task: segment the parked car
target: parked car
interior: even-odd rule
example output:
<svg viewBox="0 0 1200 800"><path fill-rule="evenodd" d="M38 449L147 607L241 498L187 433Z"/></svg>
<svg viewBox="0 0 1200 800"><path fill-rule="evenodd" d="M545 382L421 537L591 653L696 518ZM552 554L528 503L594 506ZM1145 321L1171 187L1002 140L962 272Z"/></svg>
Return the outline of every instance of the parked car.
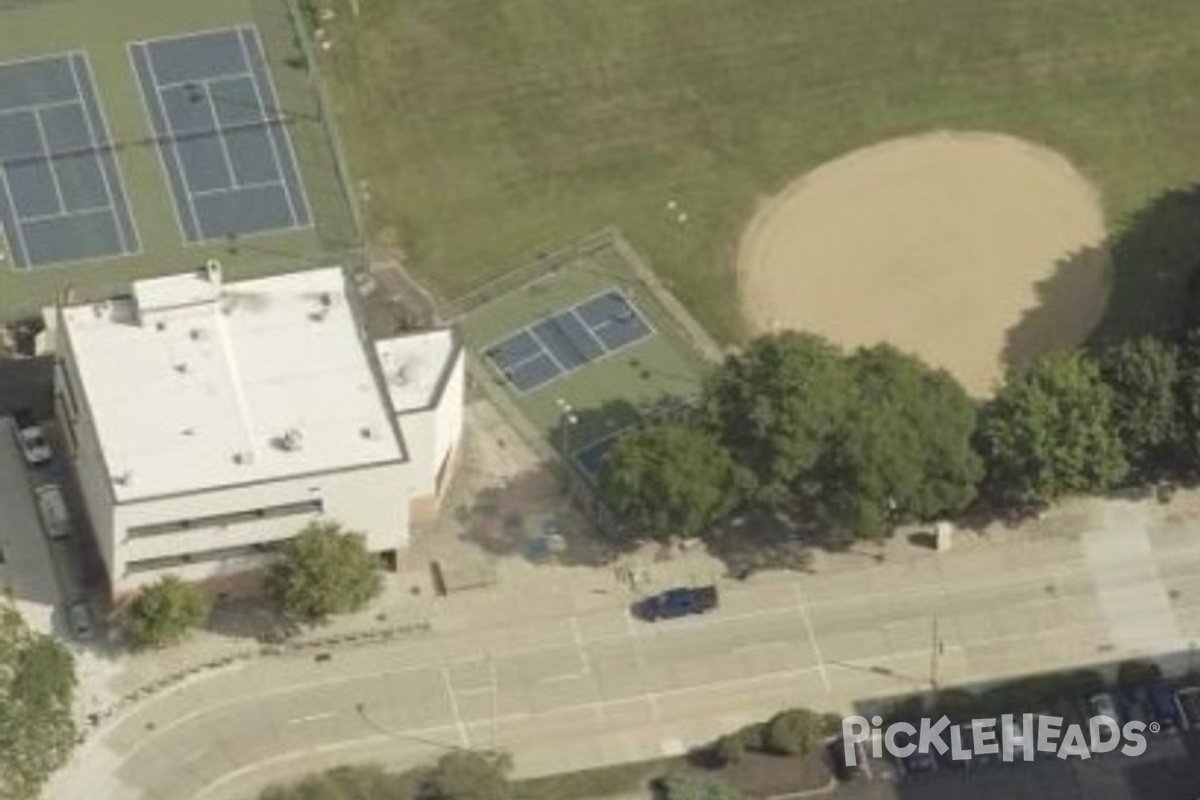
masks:
<svg viewBox="0 0 1200 800"><path fill-rule="evenodd" d="M47 537L53 540L58 540L67 538L73 533L70 519L60 486L56 484L45 484L35 488L34 492L43 528Z"/></svg>
<svg viewBox="0 0 1200 800"><path fill-rule="evenodd" d="M1119 726L1122 720L1117 708L1117 705L1112 695L1106 692L1101 692L1091 696L1088 701L1089 709L1092 716L1106 716L1112 718Z"/></svg>
<svg viewBox="0 0 1200 800"><path fill-rule="evenodd" d="M68 622L72 634L79 640L86 640L92 637L94 630L92 613L89 604L84 600L76 600L68 607Z"/></svg>
<svg viewBox="0 0 1200 800"><path fill-rule="evenodd" d="M718 607L718 594L715 586L693 588L687 587L674 588L657 595L649 597L635 603L632 608L634 615L643 620L652 622L663 619L669 619L707 612Z"/></svg>
<svg viewBox="0 0 1200 800"><path fill-rule="evenodd" d="M28 463L35 466L48 462L52 457L52 452L41 428L31 411L23 409L17 411L10 420L14 434L23 456Z"/></svg>
<svg viewBox="0 0 1200 800"><path fill-rule="evenodd" d="M901 772L906 776L913 776L923 774L934 773L938 772L938 762L933 751L923 753L915 749L910 755L896 759ZM898 748L903 748L909 744L918 745L919 737L917 733L909 734L902 731L895 734L895 743ZM919 730L919 724L913 724L913 727Z"/></svg>
<svg viewBox="0 0 1200 800"><path fill-rule="evenodd" d="M1175 691L1165 683L1158 682L1150 686L1148 692L1150 703L1155 719L1161 724L1164 731L1178 731L1184 724Z"/></svg>
<svg viewBox="0 0 1200 800"><path fill-rule="evenodd" d="M1124 689L1120 694L1120 698L1123 715L1126 721L1139 721L1148 725L1156 719L1152 708L1148 690L1141 687Z"/></svg>
<svg viewBox="0 0 1200 800"><path fill-rule="evenodd" d="M1185 688L1176 693L1183 712L1183 721L1185 729L1190 729L1200 724L1200 688Z"/></svg>
<svg viewBox="0 0 1200 800"><path fill-rule="evenodd" d="M841 738L837 738L827 744L827 750L834 775L841 781L847 782L863 778L871 778L871 772L866 753L860 742L852 743L853 751L855 755L853 764L849 764L846 756L845 741Z"/></svg>

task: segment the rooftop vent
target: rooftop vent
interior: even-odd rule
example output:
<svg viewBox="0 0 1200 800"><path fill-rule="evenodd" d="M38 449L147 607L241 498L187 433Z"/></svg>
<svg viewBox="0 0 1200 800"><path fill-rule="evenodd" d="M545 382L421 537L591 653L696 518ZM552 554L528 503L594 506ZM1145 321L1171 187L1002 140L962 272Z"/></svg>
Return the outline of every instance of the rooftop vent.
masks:
<svg viewBox="0 0 1200 800"><path fill-rule="evenodd" d="M204 269L205 275L212 285L220 286L222 282L222 268L220 262L216 259L210 259L205 262Z"/></svg>
<svg viewBox="0 0 1200 800"><path fill-rule="evenodd" d="M277 440L279 448L287 452L294 452L302 449L303 445L303 437L301 431L294 428L289 429Z"/></svg>
<svg viewBox="0 0 1200 800"><path fill-rule="evenodd" d="M189 366L186 362L181 361L173 363L173 367L175 371L181 374L186 374L189 370Z"/></svg>
<svg viewBox="0 0 1200 800"><path fill-rule="evenodd" d="M248 451L239 451L234 453L232 458L235 464L246 465L253 463L253 454Z"/></svg>
<svg viewBox="0 0 1200 800"><path fill-rule="evenodd" d="M196 341L202 340L206 337L206 333L203 329L199 328L192 328L189 333L191 340Z"/></svg>
<svg viewBox="0 0 1200 800"><path fill-rule="evenodd" d="M132 471L126 470L113 475L113 482L118 485L122 486L126 486L130 484L132 480Z"/></svg>

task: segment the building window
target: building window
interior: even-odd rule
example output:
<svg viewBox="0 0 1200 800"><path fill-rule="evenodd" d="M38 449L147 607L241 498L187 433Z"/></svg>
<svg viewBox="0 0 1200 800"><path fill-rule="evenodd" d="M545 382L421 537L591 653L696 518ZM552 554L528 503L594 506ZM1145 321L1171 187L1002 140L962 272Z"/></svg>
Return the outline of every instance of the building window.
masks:
<svg viewBox="0 0 1200 800"><path fill-rule="evenodd" d="M78 418L79 414L79 408L74 387L69 368L65 362L58 361L58 370L61 377L61 384L65 390L66 406L70 412L69 419L74 420Z"/></svg>
<svg viewBox="0 0 1200 800"><path fill-rule="evenodd" d="M126 565L126 575L132 575L198 564L220 562L234 559L261 556L276 550L280 542L258 543L252 545L224 548L130 561Z"/></svg>
<svg viewBox="0 0 1200 800"><path fill-rule="evenodd" d="M130 527L127 532L128 538L140 538L181 532L194 528L224 527L283 517L318 514L323 512L323 500L317 499L308 500L243 511L176 520Z"/></svg>
<svg viewBox="0 0 1200 800"><path fill-rule="evenodd" d="M75 418L67 416L63 393L56 393L56 399L65 423L61 428L65 432L68 446L69 455L73 456L77 453L78 447L78 442L75 427Z"/></svg>

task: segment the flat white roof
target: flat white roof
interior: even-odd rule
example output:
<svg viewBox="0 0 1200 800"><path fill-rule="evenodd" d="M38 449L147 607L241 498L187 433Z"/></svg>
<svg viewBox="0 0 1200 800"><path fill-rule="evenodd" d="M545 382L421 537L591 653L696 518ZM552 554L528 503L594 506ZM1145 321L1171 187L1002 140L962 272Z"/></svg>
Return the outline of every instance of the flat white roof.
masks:
<svg viewBox="0 0 1200 800"><path fill-rule="evenodd" d="M393 409L399 414L427 408L435 402L445 374L451 365L450 359L456 348L453 333L449 328L418 333L377 341L375 346Z"/></svg>
<svg viewBox="0 0 1200 800"><path fill-rule="evenodd" d="M221 285L219 274L194 273L135 284L134 298L63 308L63 327L72 348L117 499L123 501L356 467L400 459L403 453L369 360L370 351L346 292L346 282L341 268L328 268ZM138 313L142 298L152 306L150 313Z"/></svg>

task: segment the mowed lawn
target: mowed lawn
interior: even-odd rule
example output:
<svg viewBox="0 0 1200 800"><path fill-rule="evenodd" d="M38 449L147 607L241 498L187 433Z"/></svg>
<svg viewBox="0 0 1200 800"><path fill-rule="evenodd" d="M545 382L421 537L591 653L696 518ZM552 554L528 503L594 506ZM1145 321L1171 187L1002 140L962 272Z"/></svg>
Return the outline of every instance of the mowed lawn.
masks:
<svg viewBox="0 0 1200 800"><path fill-rule="evenodd" d="M1200 175L1200 3L1192 0L857 0L383 0L363 3L357 20L339 3L325 60L354 169L370 182L369 216L373 234L397 233L415 271L451 298L535 255L609 223L617 225L716 337L733 340L740 334L733 269L737 240L759 201L822 161L883 138L937 128L989 130L1023 136L1062 151L1097 184L1114 226L1167 190L1186 187Z"/></svg>

